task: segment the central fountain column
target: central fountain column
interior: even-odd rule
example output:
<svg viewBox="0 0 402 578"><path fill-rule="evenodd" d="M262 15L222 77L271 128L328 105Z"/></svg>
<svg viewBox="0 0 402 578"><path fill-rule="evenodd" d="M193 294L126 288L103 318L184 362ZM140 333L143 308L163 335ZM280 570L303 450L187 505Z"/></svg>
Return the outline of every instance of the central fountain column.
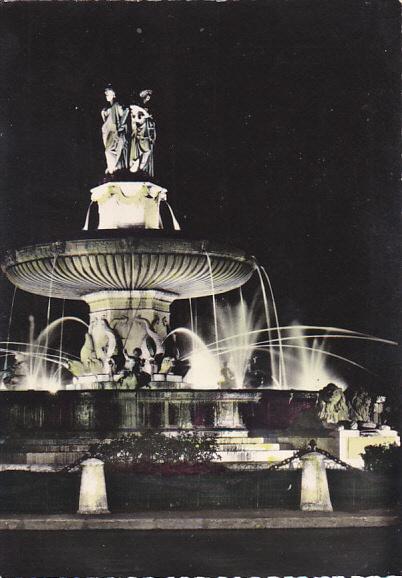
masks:
<svg viewBox="0 0 402 578"><path fill-rule="evenodd" d="M90 310L90 325L96 327L99 319L105 319L112 330L121 341L124 348L131 354L135 347L141 347L144 355L149 356L146 344L148 335L147 326L163 341L169 332L170 314L170 306L176 295L172 293L153 290L136 290L130 291L120 290L108 290L84 295L83 299L88 303ZM101 334L98 337L95 329L93 335L95 341L102 338Z"/></svg>

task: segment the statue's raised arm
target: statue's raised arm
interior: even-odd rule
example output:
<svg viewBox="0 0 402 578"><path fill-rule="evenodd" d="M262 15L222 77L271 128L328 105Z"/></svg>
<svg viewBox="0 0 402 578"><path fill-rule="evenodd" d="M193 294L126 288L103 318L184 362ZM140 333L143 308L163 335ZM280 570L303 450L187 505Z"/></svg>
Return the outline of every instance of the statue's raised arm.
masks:
<svg viewBox="0 0 402 578"><path fill-rule="evenodd" d="M105 149L106 165L106 174L113 174L115 171L128 168L128 149L129 145L128 136L128 121L129 109L124 107L117 101L116 94L111 85L105 88L105 95L108 105L101 112L103 122L102 129L102 136Z"/></svg>

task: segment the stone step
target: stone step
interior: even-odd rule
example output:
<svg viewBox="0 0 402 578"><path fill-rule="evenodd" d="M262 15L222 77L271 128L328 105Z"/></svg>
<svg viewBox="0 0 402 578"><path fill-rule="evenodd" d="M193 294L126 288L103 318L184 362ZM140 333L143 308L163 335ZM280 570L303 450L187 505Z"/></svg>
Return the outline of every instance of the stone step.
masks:
<svg viewBox="0 0 402 578"><path fill-rule="evenodd" d="M82 457L82 452L59 452L37 452L15 453L10 453L1 458L2 463L13 464L44 465L68 465L76 461L77 459Z"/></svg>
<svg viewBox="0 0 402 578"><path fill-rule="evenodd" d="M263 451L272 450L277 451L281 449L279 444L257 443L259 444L243 443L235 444L226 443L224 444L218 444L219 451Z"/></svg>
<svg viewBox="0 0 402 578"><path fill-rule="evenodd" d="M272 463L283 460L294 455L296 450L265 449L256 447L251 449L242 448L219 450L220 459L214 460L221 463L241 463L245 462L268 463ZM1 461L5 463L36 465L69 465L82 456L82 452L59 452L41 452L11 453L4 457Z"/></svg>
<svg viewBox="0 0 402 578"><path fill-rule="evenodd" d="M236 435L238 436L218 437L218 443L221 444L227 443L230 444L239 443L257 444L262 443L266 443L267 441L265 438L261 437L255 438L251 438L246 436L242 436Z"/></svg>
<svg viewBox="0 0 402 578"><path fill-rule="evenodd" d="M59 466L49 465L40 464L40 465L33 464L19 463L18 464L14 463L9 463L7 464L0 464L0 472L14 471L22 471L26 472L27 471L32 472L43 473L56 472L59 468Z"/></svg>
<svg viewBox="0 0 402 578"><path fill-rule="evenodd" d="M24 448L26 452L87 452L90 444L75 444L71 445L53 444L24 444ZM6 451L0 451L0 457L5 453L13 453L13 449Z"/></svg>
<svg viewBox="0 0 402 578"><path fill-rule="evenodd" d="M220 451L219 454L221 459L216 461L221 463L230 462L278 462L293 456L296 450L263 450L261 451L242 451L232 452Z"/></svg>
<svg viewBox="0 0 402 578"><path fill-rule="evenodd" d="M223 430L219 431L213 430L206 430L204 432L202 431L199 432L202 433L213 435L217 435L215 436L220 439L225 438L238 438L240 439L249 438L249 434L248 434L247 430Z"/></svg>

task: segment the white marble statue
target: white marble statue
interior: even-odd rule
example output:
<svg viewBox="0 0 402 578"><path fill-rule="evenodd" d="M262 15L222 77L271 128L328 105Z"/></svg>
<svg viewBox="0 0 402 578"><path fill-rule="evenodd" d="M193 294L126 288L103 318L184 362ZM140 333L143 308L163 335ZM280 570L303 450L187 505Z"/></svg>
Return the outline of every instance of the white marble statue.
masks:
<svg viewBox="0 0 402 578"><path fill-rule="evenodd" d="M105 90L105 96L109 106L105 107L101 112L103 122L102 129L102 134L107 167L105 173L111 175L118 170L128 168L128 122L129 109L124 107L118 103L114 89L109 85Z"/></svg>
<svg viewBox="0 0 402 578"><path fill-rule="evenodd" d="M142 102L136 101L130 104L131 132L131 138L128 163L130 171L134 173L140 171L147 172L150 176L154 176L153 149L156 138L156 129L154 120L145 105L150 99L152 92L151 90L144 90L139 95Z"/></svg>

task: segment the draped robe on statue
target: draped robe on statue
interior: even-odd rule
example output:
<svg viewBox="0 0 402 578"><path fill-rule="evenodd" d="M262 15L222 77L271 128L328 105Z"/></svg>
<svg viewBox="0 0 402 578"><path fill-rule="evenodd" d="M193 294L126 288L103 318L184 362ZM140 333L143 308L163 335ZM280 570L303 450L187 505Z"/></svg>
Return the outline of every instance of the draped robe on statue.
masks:
<svg viewBox="0 0 402 578"><path fill-rule="evenodd" d="M103 110L102 115L103 122L102 131L103 143L104 143L107 168L106 172L112 174L117 170L127 168L128 164L128 149L127 126L128 109L124 109L119 103L114 102L111 107Z"/></svg>
<svg viewBox="0 0 402 578"><path fill-rule="evenodd" d="M135 105L131 105L131 142L129 156L129 167L131 172L143 171L148 173L152 177L154 173L153 162L153 147L156 137L155 124L152 118L146 109Z"/></svg>

